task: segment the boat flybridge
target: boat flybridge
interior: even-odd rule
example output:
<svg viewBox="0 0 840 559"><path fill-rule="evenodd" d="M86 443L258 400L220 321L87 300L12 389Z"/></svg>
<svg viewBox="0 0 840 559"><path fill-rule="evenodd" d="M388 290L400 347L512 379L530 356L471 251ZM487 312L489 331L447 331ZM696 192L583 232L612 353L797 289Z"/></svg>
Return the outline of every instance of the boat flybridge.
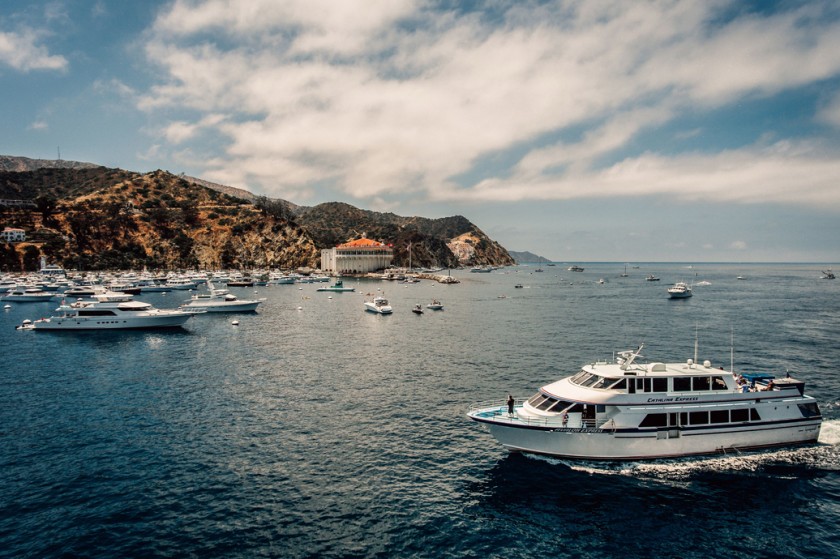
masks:
<svg viewBox="0 0 840 559"><path fill-rule="evenodd" d="M690 359L683 363L636 363L644 344L637 349L619 353L614 362L595 362L584 366L575 374L544 386L530 398L513 408L513 412L502 402L479 404L468 410L468 417L484 425L495 438L509 450L576 459L654 459L815 443L819 435L822 417L817 402L804 393L804 383L789 376L777 378L769 374L735 374L704 361L701 365Z"/></svg>

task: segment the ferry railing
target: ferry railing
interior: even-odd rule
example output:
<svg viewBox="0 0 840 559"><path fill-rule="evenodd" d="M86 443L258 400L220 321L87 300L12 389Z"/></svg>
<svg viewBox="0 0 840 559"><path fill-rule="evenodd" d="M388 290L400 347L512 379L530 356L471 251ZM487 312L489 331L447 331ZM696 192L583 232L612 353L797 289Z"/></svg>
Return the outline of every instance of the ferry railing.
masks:
<svg viewBox="0 0 840 559"><path fill-rule="evenodd" d="M480 418L491 419L495 422L522 425L558 428L563 428L562 416L544 416L534 417L528 416L524 417L515 412L523 407L521 402L526 402L528 398L515 398L515 402L520 402L514 406L514 414L509 416L507 400L498 400L486 401L472 404L468 409L468 413L472 415L482 411L481 415L475 415ZM588 420L584 420L583 427L590 427ZM594 423L590 426L594 427Z"/></svg>

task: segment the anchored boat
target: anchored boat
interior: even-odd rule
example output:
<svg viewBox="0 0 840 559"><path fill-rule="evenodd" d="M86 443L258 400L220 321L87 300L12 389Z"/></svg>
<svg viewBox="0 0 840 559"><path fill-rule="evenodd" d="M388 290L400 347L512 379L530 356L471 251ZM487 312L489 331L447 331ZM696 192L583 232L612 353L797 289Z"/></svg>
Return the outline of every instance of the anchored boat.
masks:
<svg viewBox="0 0 840 559"><path fill-rule="evenodd" d="M804 382L789 377L777 378L770 374L737 376L706 361L701 365L690 359L683 363L636 363L643 345L637 349L619 353L615 362L596 362L584 366L575 374L544 386L531 398L514 407L512 414L505 403L479 404L469 410L468 417L484 425L501 444L510 450L575 459L654 459L813 443L818 439L822 418L817 401L804 393Z"/></svg>

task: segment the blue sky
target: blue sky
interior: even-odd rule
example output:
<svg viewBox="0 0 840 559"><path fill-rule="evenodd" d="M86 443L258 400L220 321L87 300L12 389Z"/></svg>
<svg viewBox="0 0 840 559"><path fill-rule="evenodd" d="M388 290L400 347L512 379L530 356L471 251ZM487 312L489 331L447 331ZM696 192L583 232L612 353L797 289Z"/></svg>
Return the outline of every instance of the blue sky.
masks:
<svg viewBox="0 0 840 559"><path fill-rule="evenodd" d="M367 209L430 217L463 214L509 250L529 250L558 261L807 261L840 262L840 5L835 2L746 2L742 1L430 2L402 0L177 0L138 2L82 0L5 1L0 9L0 154L54 159L60 146L62 158L145 172L163 168L306 205L339 200Z"/></svg>

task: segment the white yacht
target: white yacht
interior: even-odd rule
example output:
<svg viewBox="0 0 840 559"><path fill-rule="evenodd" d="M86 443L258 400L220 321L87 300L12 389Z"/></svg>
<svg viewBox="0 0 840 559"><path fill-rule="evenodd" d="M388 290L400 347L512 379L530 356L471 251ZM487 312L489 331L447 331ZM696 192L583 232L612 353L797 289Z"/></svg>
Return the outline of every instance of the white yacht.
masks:
<svg viewBox="0 0 840 559"><path fill-rule="evenodd" d="M174 290L195 290L198 286L198 280L193 279L185 277L172 277L167 279L165 283L166 286Z"/></svg>
<svg viewBox="0 0 840 559"><path fill-rule="evenodd" d="M202 312L250 312L255 311L262 300L240 300L226 289L216 289L211 282L207 283L210 294L197 294L192 296L190 300L181 305L180 309L191 312L195 311Z"/></svg>
<svg viewBox="0 0 840 559"><path fill-rule="evenodd" d="M85 282L81 283L74 283L63 291L64 296L77 298L82 297L89 297L93 296L95 292L94 285L92 282Z"/></svg>
<svg viewBox="0 0 840 559"><path fill-rule="evenodd" d="M392 314L392 308L389 303L389 302L385 297L380 295L375 297L372 301L366 301L364 303L366 311L372 312L380 314Z"/></svg>
<svg viewBox="0 0 840 559"><path fill-rule="evenodd" d="M692 290L690 286L684 282L676 282L675 285L667 289L670 298L675 299L683 298L687 298L692 296Z"/></svg>
<svg viewBox="0 0 840 559"><path fill-rule="evenodd" d="M426 305L427 308L431 310L443 310L443 304L437 299L433 299L431 303Z"/></svg>
<svg viewBox="0 0 840 559"><path fill-rule="evenodd" d="M51 292L44 291L39 288L31 286L23 286L19 285L12 288L0 297L0 301L27 302L37 302L50 301L55 294Z"/></svg>
<svg viewBox="0 0 840 559"><path fill-rule="evenodd" d="M469 410L468 417L483 424L496 439L509 450L576 459L654 459L815 443L819 435L822 417L816 400L804 394L804 382L789 377L776 379L768 374L734 376L732 372L713 367L708 360L700 365L689 359L684 363L635 363L643 346L635 350L621 352L615 362L597 362L586 365L575 374L544 386L528 400L511 408L501 402L476 405Z"/></svg>
<svg viewBox="0 0 840 559"><path fill-rule="evenodd" d="M56 311L54 316L30 322L27 329L42 330L85 330L162 328L181 327L194 313L177 310L167 310L154 308L151 304L137 301L78 301L71 304L62 304Z"/></svg>

